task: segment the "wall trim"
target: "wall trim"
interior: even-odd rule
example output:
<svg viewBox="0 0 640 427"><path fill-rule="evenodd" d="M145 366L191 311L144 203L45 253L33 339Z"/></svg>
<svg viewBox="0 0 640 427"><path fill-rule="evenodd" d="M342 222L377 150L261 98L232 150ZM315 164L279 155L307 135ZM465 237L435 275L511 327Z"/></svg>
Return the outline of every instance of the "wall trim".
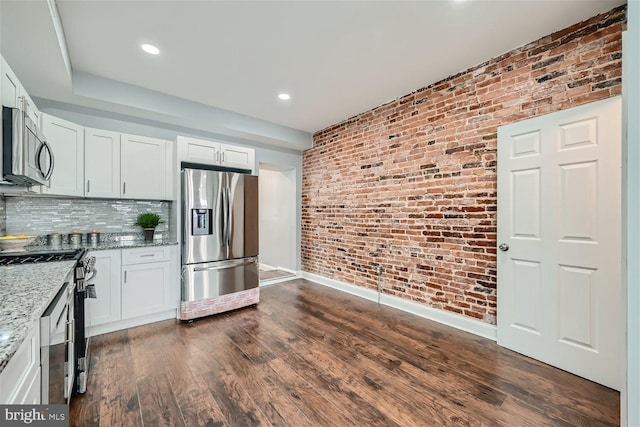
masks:
<svg viewBox="0 0 640 427"><path fill-rule="evenodd" d="M439 323L495 341L497 340L497 329L495 325L489 324L457 314L433 308L411 301L394 296L382 294L380 297L380 303ZM376 302L378 301L378 295L377 291L357 286L308 272L302 271L301 277L325 286L329 287Z"/></svg>
<svg viewBox="0 0 640 427"><path fill-rule="evenodd" d="M263 287L272 285L297 279L299 279L301 276L294 273L293 272L294 276L289 276L278 278L263 280L262 279L259 283L259 287Z"/></svg>

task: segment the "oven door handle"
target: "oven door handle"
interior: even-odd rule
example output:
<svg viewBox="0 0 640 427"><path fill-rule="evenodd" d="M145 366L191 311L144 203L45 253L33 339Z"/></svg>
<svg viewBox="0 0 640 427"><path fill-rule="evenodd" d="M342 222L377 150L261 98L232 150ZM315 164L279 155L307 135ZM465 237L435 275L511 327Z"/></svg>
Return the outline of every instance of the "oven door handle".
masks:
<svg viewBox="0 0 640 427"><path fill-rule="evenodd" d="M55 160L54 159L53 151L50 146L46 141L42 141L36 153L36 164L39 171L41 175L44 180L49 180L53 172ZM49 155L50 161L49 168L46 174L42 168L41 161L41 157L42 151L46 148Z"/></svg>
<svg viewBox="0 0 640 427"><path fill-rule="evenodd" d="M91 284L88 282L90 282L96 278L98 273L98 269L94 267L93 267L91 271L91 276L84 280L87 285Z"/></svg>

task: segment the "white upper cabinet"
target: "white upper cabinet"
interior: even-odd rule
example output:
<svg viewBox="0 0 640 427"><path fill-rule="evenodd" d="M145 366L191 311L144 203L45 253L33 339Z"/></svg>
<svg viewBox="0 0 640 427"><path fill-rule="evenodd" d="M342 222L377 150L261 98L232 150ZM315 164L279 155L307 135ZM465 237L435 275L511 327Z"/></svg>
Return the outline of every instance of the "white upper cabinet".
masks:
<svg viewBox="0 0 640 427"><path fill-rule="evenodd" d="M213 141L203 140L188 137L178 136L177 140L179 160L181 162L185 162L232 168L250 170L253 174L255 171L255 150L251 148L247 148Z"/></svg>
<svg viewBox="0 0 640 427"><path fill-rule="evenodd" d="M255 160L255 152L253 149L225 144L221 144L220 147L221 156L220 165L226 167L251 170L253 173Z"/></svg>
<svg viewBox="0 0 640 427"><path fill-rule="evenodd" d="M26 104L23 108L25 107L28 117L38 125L40 125L40 113L28 94L6 61L2 57L0 70L2 75L1 83L2 97L2 105L9 107L16 108L21 107L19 100L20 97L25 98Z"/></svg>
<svg viewBox="0 0 640 427"><path fill-rule="evenodd" d="M1 68L2 76L1 86L2 92L2 104L5 106L14 108L18 107L18 99L22 91L20 83L17 77L3 58L1 60L2 64Z"/></svg>
<svg viewBox="0 0 640 427"><path fill-rule="evenodd" d="M86 197L105 198L119 198L121 190L120 186L121 146L121 137L120 133L90 128L85 128L85 140L84 144L85 152L84 156L85 172L84 194Z"/></svg>
<svg viewBox="0 0 640 427"><path fill-rule="evenodd" d="M171 169L169 168L171 159L170 146L171 142L169 141L146 137L122 134L121 139L121 197L128 199L142 199L163 200L167 199L167 188L172 187L167 184L172 177Z"/></svg>
<svg viewBox="0 0 640 427"><path fill-rule="evenodd" d="M180 148L181 161L184 162L196 163L210 165L218 165L220 162L220 143L209 141L185 137L178 137Z"/></svg>
<svg viewBox="0 0 640 427"><path fill-rule="evenodd" d="M80 196L84 195L83 185L84 177L84 128L74 123L45 114L43 114L43 132L52 150L54 159L54 169L48 186L42 186L42 193L53 195Z"/></svg>

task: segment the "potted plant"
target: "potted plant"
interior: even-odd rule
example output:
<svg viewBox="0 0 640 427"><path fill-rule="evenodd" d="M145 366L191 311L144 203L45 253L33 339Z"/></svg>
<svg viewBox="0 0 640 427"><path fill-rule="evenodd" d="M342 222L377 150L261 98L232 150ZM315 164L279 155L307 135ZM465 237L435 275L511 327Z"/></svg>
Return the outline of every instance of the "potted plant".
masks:
<svg viewBox="0 0 640 427"><path fill-rule="evenodd" d="M160 218L160 216L154 213L148 212L147 213L143 213L138 216L136 221L134 225L142 227L144 232L145 241L152 242L155 231L157 225L164 222Z"/></svg>

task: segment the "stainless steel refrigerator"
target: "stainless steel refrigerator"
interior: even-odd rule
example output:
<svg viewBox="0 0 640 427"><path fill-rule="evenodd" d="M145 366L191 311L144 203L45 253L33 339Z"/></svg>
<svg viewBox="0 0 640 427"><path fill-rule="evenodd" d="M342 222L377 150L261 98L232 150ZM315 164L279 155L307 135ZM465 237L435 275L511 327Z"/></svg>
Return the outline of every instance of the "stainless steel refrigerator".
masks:
<svg viewBox="0 0 640 427"><path fill-rule="evenodd" d="M259 298L258 233L258 176L232 172L185 168L182 172L182 282L181 319L186 320L230 310L257 303Z"/></svg>

